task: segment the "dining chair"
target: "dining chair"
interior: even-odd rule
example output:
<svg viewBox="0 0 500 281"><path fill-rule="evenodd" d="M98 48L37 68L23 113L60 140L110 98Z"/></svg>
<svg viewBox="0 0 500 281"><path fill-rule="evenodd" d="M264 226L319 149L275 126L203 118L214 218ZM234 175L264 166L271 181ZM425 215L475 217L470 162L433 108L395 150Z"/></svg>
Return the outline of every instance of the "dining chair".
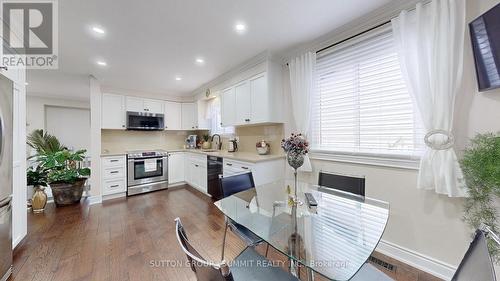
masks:
<svg viewBox="0 0 500 281"><path fill-rule="evenodd" d="M321 186L339 190L359 195L365 197L365 177L356 177L338 174L329 173L321 171L319 174L318 185Z"/></svg>
<svg viewBox="0 0 500 281"><path fill-rule="evenodd" d="M225 177L220 175L220 184L222 197L225 198L232 195L255 187L255 185L253 177L252 172L243 173ZM263 242L263 240L252 232L247 228L242 225L237 223L226 216L225 219L225 225L222 248L221 259L224 259L225 244L227 233L228 228L245 242L247 246L253 247Z"/></svg>
<svg viewBox="0 0 500 281"><path fill-rule="evenodd" d="M242 252L231 263L230 267L227 262L223 260L219 263L210 262L203 258L195 248L191 244L188 239L180 218L175 218L176 230L176 236L182 250L187 257L190 267L195 274L198 281L245 281L249 280L260 281L270 280L285 281L296 281L300 280L280 268L273 266L271 262L261 255L256 252L253 248L248 247Z"/></svg>

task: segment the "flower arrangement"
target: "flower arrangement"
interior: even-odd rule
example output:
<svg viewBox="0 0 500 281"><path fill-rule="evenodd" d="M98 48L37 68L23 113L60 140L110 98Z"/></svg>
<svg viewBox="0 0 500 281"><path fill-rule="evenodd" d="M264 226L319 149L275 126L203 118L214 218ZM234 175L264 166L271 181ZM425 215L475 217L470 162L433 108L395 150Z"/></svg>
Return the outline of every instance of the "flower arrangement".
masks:
<svg viewBox="0 0 500 281"><path fill-rule="evenodd" d="M296 134L292 132L291 136L281 141L281 146L284 150L287 153L299 155L304 155L308 153L309 151L309 143L301 133Z"/></svg>

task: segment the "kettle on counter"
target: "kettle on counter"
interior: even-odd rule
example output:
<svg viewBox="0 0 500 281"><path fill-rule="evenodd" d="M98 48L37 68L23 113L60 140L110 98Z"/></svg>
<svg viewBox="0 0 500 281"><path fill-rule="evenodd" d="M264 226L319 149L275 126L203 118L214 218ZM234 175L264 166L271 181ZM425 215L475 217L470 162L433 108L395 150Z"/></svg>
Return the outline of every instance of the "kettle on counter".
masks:
<svg viewBox="0 0 500 281"><path fill-rule="evenodd" d="M230 139L228 143L228 152L236 152L238 149L237 140L235 139Z"/></svg>

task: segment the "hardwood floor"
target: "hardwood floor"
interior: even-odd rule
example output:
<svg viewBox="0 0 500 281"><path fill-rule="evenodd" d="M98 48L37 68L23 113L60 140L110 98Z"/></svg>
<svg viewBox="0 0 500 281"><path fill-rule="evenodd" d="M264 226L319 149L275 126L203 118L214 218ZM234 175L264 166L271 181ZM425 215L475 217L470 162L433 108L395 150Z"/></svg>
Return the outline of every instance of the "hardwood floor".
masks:
<svg viewBox="0 0 500 281"><path fill-rule="evenodd" d="M28 214L28 235L21 246L16 248L14 255L14 267L12 281L59 281L108 280L127 281L138 280L142 281L159 280L196 280L190 268L171 263L177 261L185 262L186 258L179 248L175 235L174 218L180 217L186 229L190 240L203 256L214 261L220 261L220 252L222 245L224 218L222 214L213 204L212 200L190 187L184 186L162 191L126 198L117 199L90 206L86 203L69 207L57 208L52 204L48 205L44 214ZM246 246L229 231L226 247L226 260L232 260ZM395 272L391 275L398 280L439 280L435 279L420 278L418 273L401 275ZM287 260L271 249L269 257L276 260ZM264 245L257 250L263 254ZM319 277L314 280L326 280Z"/></svg>

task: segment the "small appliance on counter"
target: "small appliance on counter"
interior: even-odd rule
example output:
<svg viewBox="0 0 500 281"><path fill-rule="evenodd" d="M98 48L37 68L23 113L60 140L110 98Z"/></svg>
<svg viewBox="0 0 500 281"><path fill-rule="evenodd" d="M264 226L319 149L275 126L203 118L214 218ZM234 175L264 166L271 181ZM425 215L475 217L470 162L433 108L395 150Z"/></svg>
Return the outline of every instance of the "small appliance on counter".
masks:
<svg viewBox="0 0 500 281"><path fill-rule="evenodd" d="M238 149L237 140L235 139L230 139L228 143L228 152L236 152Z"/></svg>
<svg viewBox="0 0 500 281"><path fill-rule="evenodd" d="M189 135L187 139L186 140L186 145L188 149L195 149L197 146L197 135Z"/></svg>

